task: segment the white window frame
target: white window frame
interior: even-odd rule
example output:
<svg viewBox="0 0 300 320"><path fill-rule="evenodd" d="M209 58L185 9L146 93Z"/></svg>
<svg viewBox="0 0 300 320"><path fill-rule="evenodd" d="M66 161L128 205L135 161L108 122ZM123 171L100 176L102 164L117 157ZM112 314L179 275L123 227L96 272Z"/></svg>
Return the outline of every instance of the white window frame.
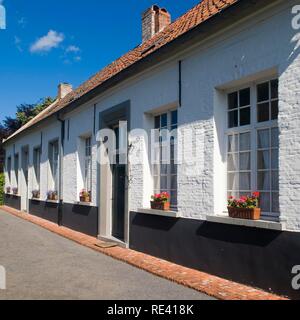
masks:
<svg viewBox="0 0 300 320"><path fill-rule="evenodd" d="M41 170L41 146L38 146L33 149L33 163L34 181L34 187L36 190L40 190L40 186Z"/></svg>
<svg viewBox="0 0 300 320"><path fill-rule="evenodd" d="M7 156L6 166L6 170L8 179L7 183L8 181L8 184L11 184L11 177L12 163L12 159L10 155L8 158Z"/></svg>
<svg viewBox="0 0 300 320"><path fill-rule="evenodd" d="M59 189L59 159L60 155L59 146L59 141L57 138L56 140L50 141L48 146L49 150L49 162L48 160L49 166L49 172L50 178L48 182L48 191L54 191L59 192L58 187ZM56 176L53 171L55 162L57 162L56 167ZM57 146L57 153L53 152L55 151L54 147ZM57 155L57 158L55 158L55 155Z"/></svg>
<svg viewBox="0 0 300 320"><path fill-rule="evenodd" d="M16 186L18 189L19 179L19 174L20 162L19 153L15 153L14 156L14 172L15 176ZM17 162L16 160L17 158Z"/></svg>
<svg viewBox="0 0 300 320"><path fill-rule="evenodd" d="M227 164L228 148L228 136L235 134L240 134L250 132L251 134L251 191L258 191L258 183L257 179L258 171L257 161L258 143L258 130L279 128L278 124L278 120L272 120L264 122L257 122L257 86L263 83L278 79L278 77L272 77L263 80L251 83L247 85L240 86L226 92L226 104L225 108L226 112L226 121L225 140L226 162ZM251 117L251 124L249 125L238 127L233 128L229 128L228 110L228 99L227 101L228 94L245 89L250 87L250 95ZM272 212L263 212L262 215L263 219L270 220L279 220L280 212L276 213ZM228 194L228 167L226 164L226 189ZM271 192L278 192L271 189ZM271 208L272 202L272 197L270 206ZM266 193L270 191L265 190ZM271 102L271 95L270 100Z"/></svg>
<svg viewBox="0 0 300 320"><path fill-rule="evenodd" d="M86 191L91 193L92 191L92 137L90 136L83 138L84 142L84 173L83 180L84 188ZM88 146L88 142L89 140L89 144Z"/></svg>
<svg viewBox="0 0 300 320"><path fill-rule="evenodd" d="M169 159L174 160L174 164L176 167L176 174L171 172L171 163L167 164L167 174L161 175L161 169L162 161L158 164L152 164L152 176L154 184L153 189L154 193L159 193L163 191L170 193L171 199L171 206L172 210L177 210L178 204L178 167L176 162L177 156L176 154L177 150L177 140L175 140L174 151L174 159ZM174 108L166 111L158 113L153 115L153 126L155 129L155 118L159 116L160 117L167 113L167 127L162 127L160 122L160 130L164 130L168 129L171 133L172 129L172 126L176 126L178 129L178 109ZM167 177L167 189L155 189L155 179L157 176L159 184L161 187L161 177L163 176ZM177 111L177 124L171 124L172 115L173 111ZM176 189L172 189L172 177L176 177ZM172 193L176 193L176 202L172 204ZM171 155L171 141L169 141L169 150ZM161 152L161 150L159 156L161 160ZM156 171L155 166L158 166ZM154 173L157 172L157 174Z"/></svg>

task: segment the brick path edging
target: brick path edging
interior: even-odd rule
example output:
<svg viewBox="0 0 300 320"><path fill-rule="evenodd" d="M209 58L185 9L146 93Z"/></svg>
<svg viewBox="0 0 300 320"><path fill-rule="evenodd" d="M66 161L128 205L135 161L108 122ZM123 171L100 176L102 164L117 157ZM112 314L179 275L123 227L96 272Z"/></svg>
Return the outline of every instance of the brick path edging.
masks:
<svg viewBox="0 0 300 320"><path fill-rule="evenodd" d="M203 293L221 300L287 300L287 299L264 291L240 284L214 276L210 275L206 273L191 269L157 258L138 252L120 247L116 247L104 249L96 246L96 243L102 242L93 237L85 235L67 228L58 226L56 224L26 213L24 213L6 206L0 206L1 210L32 223L84 246L123 262L163 278Z"/></svg>

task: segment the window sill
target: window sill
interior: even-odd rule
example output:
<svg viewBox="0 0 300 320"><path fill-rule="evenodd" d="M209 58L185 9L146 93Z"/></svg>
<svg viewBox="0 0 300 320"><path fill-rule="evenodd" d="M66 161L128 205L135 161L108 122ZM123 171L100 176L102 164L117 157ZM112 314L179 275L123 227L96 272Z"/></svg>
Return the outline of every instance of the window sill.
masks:
<svg viewBox="0 0 300 320"><path fill-rule="evenodd" d="M90 202L85 202L75 201L74 203L75 205L84 206L91 207L94 205Z"/></svg>
<svg viewBox="0 0 300 320"><path fill-rule="evenodd" d="M285 231L286 227L285 223L274 222L270 221L260 220L251 220L241 219L231 218L227 216L222 216L218 215L214 216L208 215L207 217L207 221L210 222L225 224L243 226L255 228L265 229L279 231Z"/></svg>
<svg viewBox="0 0 300 320"><path fill-rule="evenodd" d="M162 216L165 217L180 218L180 214L178 212L174 211L166 211L150 209L138 209L137 212L150 215Z"/></svg>
<svg viewBox="0 0 300 320"><path fill-rule="evenodd" d="M46 200L46 203L50 203L59 204L59 200Z"/></svg>

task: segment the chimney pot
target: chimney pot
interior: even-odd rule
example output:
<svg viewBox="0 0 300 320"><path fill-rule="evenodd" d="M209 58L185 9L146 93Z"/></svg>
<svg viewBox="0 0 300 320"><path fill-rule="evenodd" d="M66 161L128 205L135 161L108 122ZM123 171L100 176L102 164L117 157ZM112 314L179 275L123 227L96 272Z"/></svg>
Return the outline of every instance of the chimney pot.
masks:
<svg viewBox="0 0 300 320"><path fill-rule="evenodd" d="M161 8L156 5L153 5L153 6L146 10L142 15L142 39L143 43L151 39L156 33L160 32L171 23L171 16L169 12L164 8Z"/></svg>
<svg viewBox="0 0 300 320"><path fill-rule="evenodd" d="M58 86L58 99L60 100L62 99L71 92L72 92L73 89L71 84L65 83L60 83Z"/></svg>

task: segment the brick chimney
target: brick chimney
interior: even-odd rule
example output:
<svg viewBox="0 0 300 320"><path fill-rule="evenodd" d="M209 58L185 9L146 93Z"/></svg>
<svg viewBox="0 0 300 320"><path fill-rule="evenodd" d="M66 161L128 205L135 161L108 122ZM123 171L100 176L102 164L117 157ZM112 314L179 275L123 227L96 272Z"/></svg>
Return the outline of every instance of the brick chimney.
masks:
<svg viewBox="0 0 300 320"><path fill-rule="evenodd" d="M159 8L157 5L153 5L153 6L145 11L142 15L142 39L143 43L148 40L152 38L155 34L161 31L171 23L171 16L167 10L163 8Z"/></svg>
<svg viewBox="0 0 300 320"><path fill-rule="evenodd" d="M71 85L67 83L62 83L58 85L58 97L56 97L60 100L62 99L73 90L72 85Z"/></svg>

